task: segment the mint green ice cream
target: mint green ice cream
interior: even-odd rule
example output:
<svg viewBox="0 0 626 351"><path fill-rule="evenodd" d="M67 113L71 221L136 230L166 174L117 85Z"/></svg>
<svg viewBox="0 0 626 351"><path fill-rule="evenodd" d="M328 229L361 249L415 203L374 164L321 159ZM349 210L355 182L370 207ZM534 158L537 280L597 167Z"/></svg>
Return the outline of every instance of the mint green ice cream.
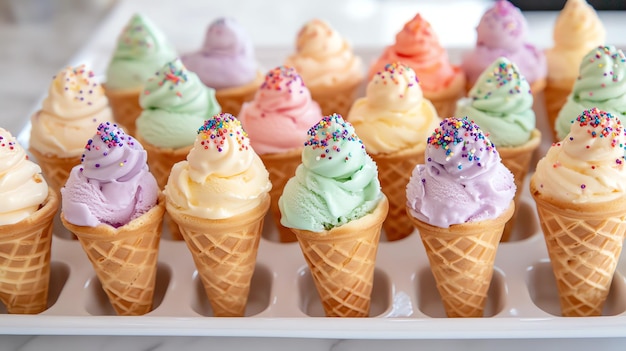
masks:
<svg viewBox="0 0 626 351"><path fill-rule="evenodd" d="M176 58L177 54L173 47L167 40L162 32L147 18L136 13L129 21L118 38L116 48L106 71L106 88L113 90L126 90L141 89L146 81L150 77L167 62Z"/></svg>
<svg viewBox="0 0 626 351"><path fill-rule="evenodd" d="M179 59L167 63L146 82L145 91L140 95L139 102L143 110L136 122L137 133L143 140L157 147L174 149L192 145L196 139L198 127L203 125L204 121L219 113L221 108L215 97L215 90L204 85L195 73L188 71Z"/></svg>
<svg viewBox="0 0 626 351"><path fill-rule="evenodd" d="M530 91L530 85L514 63L504 57L500 57L484 70L470 91L468 97L458 102L455 115L459 117L467 117L478 125L483 131L488 133L490 140L498 147L515 147L525 144L531 138L531 132L536 128L536 116L532 109L533 97Z"/></svg>
<svg viewBox="0 0 626 351"><path fill-rule="evenodd" d="M339 115L335 114L323 118L307 132L308 139L305 143L302 154L302 164L297 167L295 176L288 181L278 203L282 215L281 224L287 227L316 232L322 232L360 218L372 212L382 198L376 164L366 152L363 143L356 135L353 126Z"/></svg>

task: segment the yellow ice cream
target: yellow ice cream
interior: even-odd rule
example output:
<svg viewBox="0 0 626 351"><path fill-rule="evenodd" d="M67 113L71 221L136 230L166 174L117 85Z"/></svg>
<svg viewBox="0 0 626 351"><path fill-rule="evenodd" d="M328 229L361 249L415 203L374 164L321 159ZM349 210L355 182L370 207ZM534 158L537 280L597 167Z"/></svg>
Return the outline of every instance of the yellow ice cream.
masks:
<svg viewBox="0 0 626 351"><path fill-rule="evenodd" d="M29 161L25 151L17 142L10 132L0 128L0 196L3 200L0 203L0 225L4 225L16 223L26 218L39 209L39 206L44 202L48 195L48 187L46 182L41 175L41 170L39 166L31 161Z"/></svg>
<svg viewBox="0 0 626 351"><path fill-rule="evenodd" d="M243 130L239 121L230 114L221 113L206 121L200 128L193 147L186 160L174 165L164 191L168 201L168 206L174 206L178 211L191 216L209 219L224 219L252 210L262 202L271 188L268 173L262 161L249 144L249 138Z"/></svg>
<svg viewBox="0 0 626 351"><path fill-rule="evenodd" d="M84 151L85 143L90 139L100 123L113 120L112 113L102 87L96 80L93 73L84 64L76 67L66 67L55 76L40 110L31 117L32 126L30 140L30 147L45 155L53 155L60 158L80 157Z"/></svg>
<svg viewBox="0 0 626 351"><path fill-rule="evenodd" d="M584 111L574 120L569 133L562 141L552 145L545 157L538 162L533 180L537 190L546 196L557 200L575 203L606 202L621 198L626 190L626 169L624 163L624 150L626 146L626 135L620 120L609 113L600 110L595 108Z"/></svg>
<svg viewBox="0 0 626 351"><path fill-rule="evenodd" d="M346 119L351 122L366 147L368 153L375 154L386 154L415 147L421 144L425 146L427 138L439 124L440 120L434 107L429 100L424 99L421 87L413 69L403 64L397 63L390 63L385 66L383 70L375 74L367 86L366 96L355 101Z"/></svg>
<svg viewBox="0 0 626 351"><path fill-rule="evenodd" d="M352 47L338 32L329 26L326 22L317 19L309 22L298 33L296 45L296 52L287 58L285 65L294 67L309 88L332 87L338 85L349 85L358 83L364 76L364 67L361 59L353 53Z"/></svg>
<svg viewBox="0 0 626 351"><path fill-rule="evenodd" d="M595 47L605 44L606 36L606 31L594 8L584 0L568 0L557 18L553 33L554 47L546 51L549 79L557 80L568 79L575 79L578 75L578 69L581 61L586 54Z"/></svg>

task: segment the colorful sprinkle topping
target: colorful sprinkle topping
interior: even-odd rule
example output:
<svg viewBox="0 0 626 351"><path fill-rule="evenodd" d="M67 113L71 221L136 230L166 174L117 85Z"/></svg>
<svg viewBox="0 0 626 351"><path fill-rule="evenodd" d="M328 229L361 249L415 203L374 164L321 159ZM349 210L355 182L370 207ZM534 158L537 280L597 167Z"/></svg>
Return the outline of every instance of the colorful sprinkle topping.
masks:
<svg viewBox="0 0 626 351"><path fill-rule="evenodd" d="M508 93L512 95L525 93L528 94L532 93L527 89L523 89L522 86L526 79L524 76L520 75L518 68L511 61L504 59L500 59L492 70L487 73L487 78L486 80L487 86L495 86L497 89L505 86L509 87ZM475 94L472 96L473 100L486 99L490 98L494 92L490 91L481 91L481 86L479 86Z"/></svg>
<svg viewBox="0 0 626 351"><path fill-rule="evenodd" d="M120 36L119 41L119 45L123 45L132 48L141 48L150 49L154 47L154 41L149 32L146 28L144 22L143 18L135 14L131 19L127 25L123 30Z"/></svg>
<svg viewBox="0 0 626 351"><path fill-rule="evenodd" d="M16 142L13 140L8 140L8 141L2 136L0 136L0 147L5 148L7 148L12 151L16 149L15 148Z"/></svg>
<svg viewBox="0 0 626 351"><path fill-rule="evenodd" d="M101 93L101 85L94 79L95 75L92 71L87 69L85 64L75 67L67 67L60 73L61 77L57 77L59 78L65 92L69 94L73 94L73 100L79 103L85 103L92 106L92 102L90 98L98 97L100 96L93 93ZM57 79L56 75L53 79Z"/></svg>
<svg viewBox="0 0 626 351"><path fill-rule="evenodd" d="M310 138L305 142L304 146L312 149L321 151L317 158L318 160L323 159L332 159L332 152L338 153L341 151L340 144L344 142L353 142L361 144L361 150L365 153L365 147L362 142L355 133L351 124L343 119L341 115L337 114L328 116L324 116L318 123L308 130L307 134ZM352 155L348 154L343 161L348 161Z"/></svg>
<svg viewBox="0 0 626 351"><path fill-rule="evenodd" d="M249 139L247 134L243 129L239 120L229 113L220 113L205 121L203 125L199 128L198 133L202 139L201 144L205 150L214 145L218 152L222 152L225 143L228 138L234 138L239 146L239 151L249 150Z"/></svg>
<svg viewBox="0 0 626 351"><path fill-rule="evenodd" d="M159 79L158 86L160 87L169 82L170 83L169 90L174 90L182 85L188 81L188 72L180 59L173 60L175 61L167 63L163 70L155 73L156 77L150 79ZM182 93L180 91L176 91L176 96L182 97ZM144 92L145 96L150 94L150 90L145 90Z"/></svg>
<svg viewBox="0 0 626 351"><path fill-rule="evenodd" d="M619 62L624 63L626 62L626 58L623 51L619 50L614 51L613 47L607 46L599 46L593 55L590 55L589 62L594 63L599 60L600 60L605 56L609 56L613 62ZM619 81L618 70L613 70L609 68L609 73L612 77L612 81L615 82ZM602 68L602 63L600 63L598 67ZM590 92L590 96L594 93ZM605 72L605 76L607 75Z"/></svg>
<svg viewBox="0 0 626 351"><path fill-rule="evenodd" d="M611 148L619 147L626 150L626 146L620 142L620 139L624 137L625 132L620 120L609 113L595 107L584 111L571 123L577 124L582 128L587 128L587 134L591 139L598 138L602 138L611 139ZM571 136L570 141L574 139Z"/></svg>
<svg viewBox="0 0 626 351"><path fill-rule="evenodd" d="M447 162L454 155L453 146L463 144L461 158L467 158L469 162L476 161L480 167L480 158L476 155L478 150L475 148L481 143L485 146L479 151L486 150L496 153L495 145L487 138L483 132L474 122L469 120L465 117L461 119L451 117L445 119L440 123L440 127L435 129L432 135L427 139L427 143L437 149L442 148L445 152ZM472 147L468 148L469 144Z"/></svg>
<svg viewBox="0 0 626 351"><path fill-rule="evenodd" d="M419 85L419 80L415 74L412 68L404 64L397 62L385 64L383 71L378 71L375 77L379 78L374 81L375 84L381 83L386 85L388 81L397 85L400 83L398 77L406 74L404 73L408 73L409 78L408 87L413 87Z"/></svg>
<svg viewBox="0 0 626 351"><path fill-rule="evenodd" d="M290 93L294 91L299 92L301 95L304 91L305 85L301 77L292 66L278 66L267 73L264 81L260 87L261 90L286 91Z"/></svg>
<svg viewBox="0 0 626 351"><path fill-rule="evenodd" d="M108 150L111 149L118 147L123 147L125 143L131 146L134 145L134 139L130 136L125 134L123 130L119 128L117 124L109 122L99 123L96 133L96 136L107 146L107 150L101 150L100 146L94 144L94 139L89 139L84 147L87 152L94 151L103 151L103 155L105 158L108 154ZM82 154L81 162L84 162L86 154ZM96 163L95 167L98 168L100 165ZM123 167L123 164L119 165Z"/></svg>

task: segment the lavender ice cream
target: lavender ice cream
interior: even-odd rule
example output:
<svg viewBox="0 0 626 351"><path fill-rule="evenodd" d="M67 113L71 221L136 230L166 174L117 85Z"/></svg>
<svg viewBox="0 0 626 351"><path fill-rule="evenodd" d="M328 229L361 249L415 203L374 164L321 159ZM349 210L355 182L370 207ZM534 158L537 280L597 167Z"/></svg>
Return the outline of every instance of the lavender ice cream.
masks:
<svg viewBox="0 0 626 351"><path fill-rule="evenodd" d="M77 226L87 226L94 227L100 224L106 224L116 227L120 227L147 212L156 204L159 188L153 175L149 172L147 164L147 154L139 142L125 133L115 124L107 122L100 124L94 137L87 142L81 163L73 168L65 187L61 189L63 215L66 221Z"/></svg>
<svg viewBox="0 0 626 351"><path fill-rule="evenodd" d="M502 164L501 159L493 144L476 124L466 118L460 119L451 117L444 120L428 139L425 155L426 163L416 166L407 187L407 205L412 216L433 226L447 228L451 225L497 218L510 207L516 190L512 173Z"/></svg>

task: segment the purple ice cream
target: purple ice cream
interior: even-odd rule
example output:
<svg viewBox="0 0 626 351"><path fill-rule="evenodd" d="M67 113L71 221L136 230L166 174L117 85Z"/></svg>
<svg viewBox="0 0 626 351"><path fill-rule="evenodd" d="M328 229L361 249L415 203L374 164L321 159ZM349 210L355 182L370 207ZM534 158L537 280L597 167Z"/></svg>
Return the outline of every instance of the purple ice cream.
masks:
<svg viewBox="0 0 626 351"><path fill-rule="evenodd" d="M81 163L73 168L66 184L61 190L62 196L62 211L65 219L74 225L95 227L100 224L106 224L116 227L122 226L150 210L157 202L159 188L153 175L149 172L147 164L147 154L139 142L132 137L126 134L115 124L107 122L100 124L94 137L87 142Z"/></svg>
<svg viewBox="0 0 626 351"><path fill-rule="evenodd" d="M197 52L185 55L180 58L189 70L196 73L204 84L215 89L223 89L245 85L255 80L258 70L258 66L255 56L252 42L247 33L241 25L232 18L219 18L208 26L203 47Z"/></svg>
<svg viewBox="0 0 626 351"><path fill-rule="evenodd" d="M416 166L407 187L407 203L410 213L416 218L433 226L446 228L451 225L497 218L511 205L516 189L512 173L502 164L501 159L493 144L474 122L470 122L467 118L459 119L451 117L443 120L440 125L427 140L428 145L425 154L426 163Z"/></svg>
<svg viewBox="0 0 626 351"><path fill-rule="evenodd" d="M477 38L476 47L463 57L461 67L467 77L469 83L473 85L480 75L492 62L501 57L505 57L516 64L520 71L526 78L529 83L546 78L547 72L547 65L545 56L543 52L527 42L528 32L528 23L520 10L508 1L504 0L498 0L494 6L484 13L477 28Z"/></svg>

